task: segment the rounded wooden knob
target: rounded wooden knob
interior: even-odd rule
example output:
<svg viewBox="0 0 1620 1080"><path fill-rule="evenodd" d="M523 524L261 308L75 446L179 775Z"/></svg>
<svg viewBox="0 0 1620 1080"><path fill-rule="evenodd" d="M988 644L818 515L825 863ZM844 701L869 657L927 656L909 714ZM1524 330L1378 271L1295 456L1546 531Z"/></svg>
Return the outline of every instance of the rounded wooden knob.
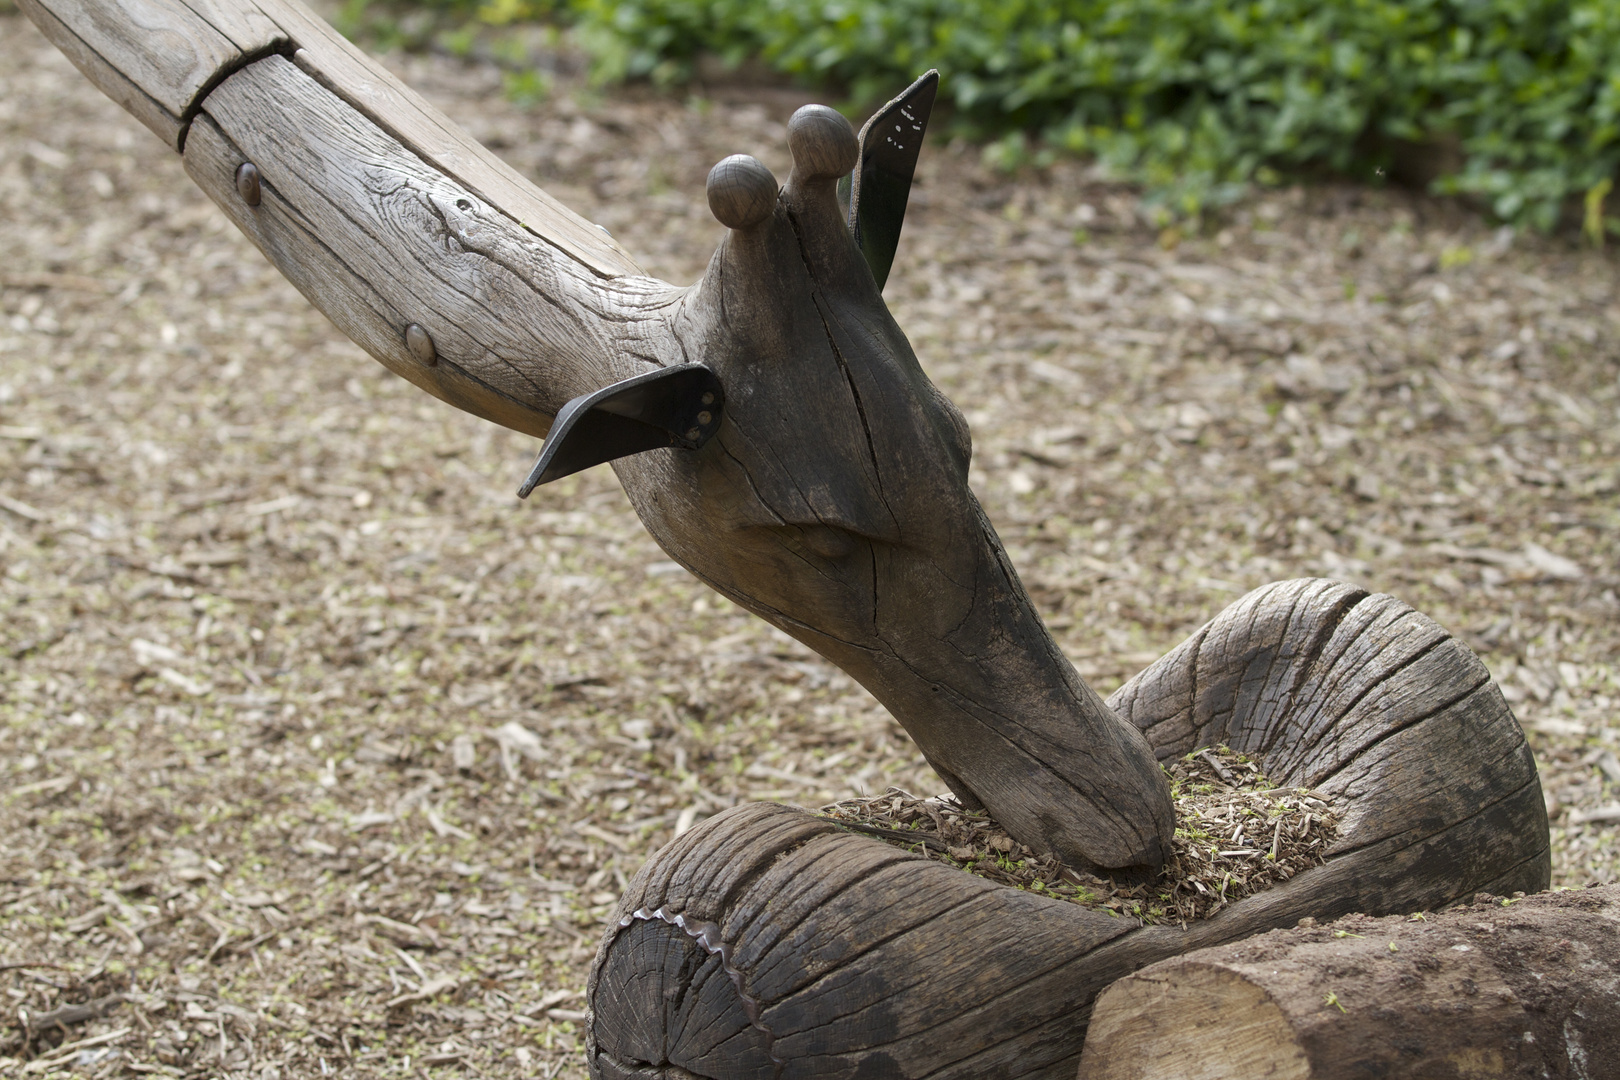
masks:
<svg viewBox="0 0 1620 1080"><path fill-rule="evenodd" d="M723 224L732 229L743 229L759 224L773 213L777 200L778 184L770 169L749 155L737 154L725 158L714 166L708 175L706 188L709 205L714 216Z"/></svg>
<svg viewBox="0 0 1620 1080"><path fill-rule="evenodd" d="M788 140L796 172L809 179L837 178L850 173L857 163L859 148L856 134L847 119L834 109L823 105L806 105L795 112L788 125Z"/></svg>

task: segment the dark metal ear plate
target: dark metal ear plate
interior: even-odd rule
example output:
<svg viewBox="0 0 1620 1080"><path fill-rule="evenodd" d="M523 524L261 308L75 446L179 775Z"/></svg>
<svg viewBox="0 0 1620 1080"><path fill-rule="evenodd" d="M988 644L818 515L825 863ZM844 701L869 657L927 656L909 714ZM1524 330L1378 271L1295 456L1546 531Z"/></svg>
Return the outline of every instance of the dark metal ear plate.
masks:
<svg viewBox="0 0 1620 1080"><path fill-rule="evenodd" d="M604 462L653 449L675 447L694 450L703 446L718 429L724 405L723 389L715 372L700 364L685 364L657 370L627 379L570 400L557 415L536 462L517 494L524 499L538 486Z"/></svg>
<svg viewBox="0 0 1620 1080"><path fill-rule="evenodd" d="M868 120L859 134L860 158L850 182L848 226L880 289L884 286L896 253L917 162L939 82L938 70L930 70Z"/></svg>

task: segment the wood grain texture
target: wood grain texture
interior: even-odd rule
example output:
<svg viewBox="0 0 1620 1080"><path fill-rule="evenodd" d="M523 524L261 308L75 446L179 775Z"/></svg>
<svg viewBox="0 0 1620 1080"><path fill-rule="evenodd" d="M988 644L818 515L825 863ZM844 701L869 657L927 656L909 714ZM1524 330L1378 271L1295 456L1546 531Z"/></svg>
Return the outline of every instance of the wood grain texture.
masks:
<svg viewBox="0 0 1620 1080"><path fill-rule="evenodd" d="M465 186L478 200L496 208L589 273L598 277L639 276L642 272L631 256L609 235L537 187L349 41L298 0L259 0L261 6L298 46L294 58L298 65L433 167Z"/></svg>
<svg viewBox="0 0 1620 1080"><path fill-rule="evenodd" d="M25 12L49 12L49 20L34 19L49 38L61 48L68 37L68 54L96 84L124 105L130 84L164 113L166 121L159 134L168 138L173 119L172 145L178 149L184 138L184 125L209 89L246 60L286 47L286 35L251 3L229 4L214 0L27 0Z"/></svg>
<svg viewBox="0 0 1620 1080"><path fill-rule="evenodd" d="M271 53L292 54L303 69L419 157L572 261L580 272L599 277L641 274L634 261L612 238L534 186L297 0L23 0L21 6L46 35L100 88L178 150L183 150L190 124L208 93L231 73Z"/></svg>
<svg viewBox="0 0 1620 1080"><path fill-rule="evenodd" d="M54 45L99 89L143 124L168 146L178 148L182 143L182 133L186 126L180 113L167 108L82 38L75 28L65 23L49 8L42 5L39 0L18 0L19 7ZM93 35L93 27L84 27L85 32Z"/></svg>
<svg viewBox="0 0 1620 1080"><path fill-rule="evenodd" d="M1206 949L1151 965L1105 989L1094 1009L1078 1073L1089 1080L1222 1080L1231 1076L1339 1080L1374 1076L1397 1080L1470 1080L1477 1077L1609 1076L1620 1067L1620 886L1534 896L1505 907L1490 899L1423 919L1351 917L1327 927L1274 931L1238 945Z"/></svg>
<svg viewBox="0 0 1620 1080"><path fill-rule="evenodd" d="M574 264L415 155L286 59L275 55L236 72L210 95L185 153L189 173L288 277L346 333L390 369L458 407L536 436L545 434L551 417L569 398L653 368L662 306L673 289L646 278L605 278L579 273ZM253 161L259 173L260 205L250 208L236 191L235 172L243 161ZM413 323L432 337L434 364L423 363L404 338ZM624 348L639 318L653 325L639 359L631 359Z"/></svg>
<svg viewBox="0 0 1620 1080"><path fill-rule="evenodd" d="M1522 732L1476 658L1435 624L1396 600L1331 582L1309 580L1271 585L1241 599L1114 695L1113 706L1147 731L1163 758L1222 742L1250 747L1274 779L1309 780L1331 795L1344 816L1343 832L1325 864L1187 927L1141 926L1059 901L1000 887L785 807L747 806L717 816L655 856L633 883L599 951L590 986L594 1075L737 1077L1010 1077L1075 1075L1092 1000L1103 987L1149 963L1313 918L1435 909L1485 887L1498 892L1544 889L1550 872L1544 803ZM737 977L718 987L729 1015L757 1014L759 1023L692 1054L692 1044L659 1033L703 1027L709 1018L689 1010L674 1028L645 1021L634 1044L620 1038L630 1005L615 988L634 983L643 965L656 965L661 992L681 999L682 975L659 952L677 942L667 916L709 927ZM776 1058L769 1073L730 1052L765 1034Z"/></svg>
<svg viewBox="0 0 1620 1080"><path fill-rule="evenodd" d="M723 814L661 854L639 875L592 971L592 1067L601 1076L1040 1076L1073 1073L1089 1005L1100 987L1147 962L1312 916L1431 907L1483 884L1498 892L1546 884L1547 820L1524 737L1476 658L1428 620L1395 601L1326 582L1284 583L1246 597L1104 704L1057 650L966 482L971 447L963 417L926 378L847 231L833 188L850 134L835 113L813 110L789 129L796 170L770 214L741 213L700 283L681 290L644 277L609 238L526 183L294 0L22 0L30 13L90 77L184 153L189 172L321 310L386 365L456 406L538 435L567 399L656 366L701 360L721 376L729 401L720 433L699 452L655 451L616 463L635 508L664 549L708 583L846 668L890 708L963 801L988 807L1018 839L1081 864L1152 869L1163 861L1174 819L1156 758L1223 741L1256 754L1279 781L1314 784L1343 803L1347 828L1328 863L1189 929L1128 927L1107 916L990 884L779 807ZM257 206L241 199L235 171L250 160L259 174Z"/></svg>

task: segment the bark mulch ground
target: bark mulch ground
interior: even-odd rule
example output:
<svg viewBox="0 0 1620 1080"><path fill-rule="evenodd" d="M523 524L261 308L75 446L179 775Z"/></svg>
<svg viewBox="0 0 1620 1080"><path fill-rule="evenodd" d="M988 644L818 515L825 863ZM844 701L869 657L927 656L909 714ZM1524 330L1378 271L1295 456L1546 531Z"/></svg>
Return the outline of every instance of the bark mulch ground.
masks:
<svg viewBox="0 0 1620 1080"><path fill-rule="evenodd" d="M888 790L941 791L906 736L866 693L812 653L709 593L651 544L607 468L514 499L537 445L423 397L335 333L190 184L177 157L97 91L20 16L0 15L0 869L0 1073L224 1077L582 1076L582 986L599 931L627 876L680 829L742 799L820 805ZM1133 194L1072 163L1009 177L985 169L971 145L930 145L887 295L929 372L969 416L976 446L971 478L1042 613L1081 672L1104 695L1247 589L1280 578L1325 574L1395 594L1434 616L1481 652L1531 734L1552 809L1557 883L1613 878L1620 863L1620 458L1620 274L1613 254L1497 230L1460 206L1404 193L1333 185L1265 191L1201 232L1161 232ZM805 96L757 87L701 86L687 99L592 91L560 69L549 99L527 110L503 99L500 69L430 56L389 59L404 77L565 203L606 226L659 277L695 281L721 234L703 198L706 169L729 152L751 152L786 176L785 120Z"/></svg>

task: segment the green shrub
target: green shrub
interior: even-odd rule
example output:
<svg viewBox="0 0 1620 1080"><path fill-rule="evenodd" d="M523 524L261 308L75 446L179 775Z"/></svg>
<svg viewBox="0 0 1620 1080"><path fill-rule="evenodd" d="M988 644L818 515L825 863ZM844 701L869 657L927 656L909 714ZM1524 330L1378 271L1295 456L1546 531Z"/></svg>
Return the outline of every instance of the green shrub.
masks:
<svg viewBox="0 0 1620 1080"><path fill-rule="evenodd" d="M431 4L486 12L545 11L574 24L575 39L591 53L599 80L681 81L704 52L735 63L749 56L809 81L837 83L857 101L881 100L928 67L939 67L958 129L991 141L991 157L1011 165L1028 158L1025 132L1056 148L1094 157L1120 177L1138 181L1171 213L1192 216L1284 171L1323 170L1372 179L1403 144L1454 146L1462 166L1435 181L1437 191L1481 197L1502 218L1549 228L1582 196L1588 233L1605 231L1603 200L1620 161L1620 0L897 0L425 0Z"/></svg>

